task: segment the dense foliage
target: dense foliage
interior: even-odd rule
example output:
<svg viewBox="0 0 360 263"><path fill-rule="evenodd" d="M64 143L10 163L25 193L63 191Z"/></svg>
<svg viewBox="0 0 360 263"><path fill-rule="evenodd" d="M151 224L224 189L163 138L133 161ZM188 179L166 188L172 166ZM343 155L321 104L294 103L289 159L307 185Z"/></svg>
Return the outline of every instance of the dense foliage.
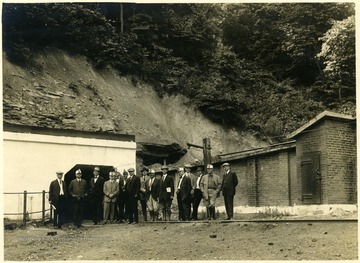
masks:
<svg viewBox="0 0 360 263"><path fill-rule="evenodd" d="M117 69L124 75L130 75L135 79L152 84L160 95L180 93L190 98L192 103L212 120L230 126L249 130L262 137L274 141L280 141L289 133L325 109L351 114L355 113L355 38L354 5L342 3L206 4L128 4L112 3L86 4L51 3L47 4L3 4L3 46L8 58L18 63L29 63L33 54L47 47L56 47L73 53L87 56L98 67L109 65Z"/></svg>

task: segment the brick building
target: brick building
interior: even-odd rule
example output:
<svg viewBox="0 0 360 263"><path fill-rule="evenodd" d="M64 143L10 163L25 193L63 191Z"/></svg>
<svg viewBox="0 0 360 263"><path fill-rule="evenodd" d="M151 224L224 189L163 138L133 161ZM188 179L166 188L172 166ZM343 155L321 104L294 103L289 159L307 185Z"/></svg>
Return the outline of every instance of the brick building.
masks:
<svg viewBox="0 0 360 263"><path fill-rule="evenodd" d="M301 205L320 204L357 204L356 151L356 119L346 115L325 111L289 135L289 141L285 143L239 152L219 155L214 164L215 172L221 174L220 167L223 162L230 162L232 169L238 174L239 183L233 206L291 206L295 204Z"/></svg>

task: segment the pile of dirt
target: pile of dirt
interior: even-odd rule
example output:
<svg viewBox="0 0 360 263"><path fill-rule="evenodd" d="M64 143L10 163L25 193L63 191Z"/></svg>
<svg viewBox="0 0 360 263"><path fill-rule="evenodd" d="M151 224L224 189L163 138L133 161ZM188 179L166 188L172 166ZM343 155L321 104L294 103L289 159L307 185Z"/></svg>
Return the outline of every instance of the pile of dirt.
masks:
<svg viewBox="0 0 360 263"><path fill-rule="evenodd" d="M179 95L161 98L157 95L153 88L143 83L135 83L126 77L122 77L114 70L110 68L99 70L95 69L84 57L72 56L60 51L46 50L35 58L36 63L26 68L10 63L4 54L3 67L3 115L5 121L12 123L45 127L72 129L88 131L103 131L122 134L135 134L137 142L164 144L171 144L175 143L186 149L188 142L195 144L202 145L202 140L207 137L211 139L212 155L242 150L265 145L250 134L231 128L225 128L210 121L192 106L191 101ZM187 154L186 160L202 159L202 149L190 149Z"/></svg>

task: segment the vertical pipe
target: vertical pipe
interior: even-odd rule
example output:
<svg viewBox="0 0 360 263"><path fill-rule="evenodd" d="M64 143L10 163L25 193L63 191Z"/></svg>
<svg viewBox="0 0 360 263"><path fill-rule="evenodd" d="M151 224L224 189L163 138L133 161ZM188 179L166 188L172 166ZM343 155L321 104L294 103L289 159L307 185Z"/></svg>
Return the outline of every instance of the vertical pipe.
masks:
<svg viewBox="0 0 360 263"><path fill-rule="evenodd" d="M206 171L206 168L208 164L211 164L211 151L210 138L204 138L203 141L203 150L205 171Z"/></svg>
<svg viewBox="0 0 360 263"><path fill-rule="evenodd" d="M45 190L43 190L42 193L42 225L46 224L45 223Z"/></svg>
<svg viewBox="0 0 360 263"><path fill-rule="evenodd" d="M23 210L23 227L26 228L26 224L27 208L27 192L25 189L24 194Z"/></svg>

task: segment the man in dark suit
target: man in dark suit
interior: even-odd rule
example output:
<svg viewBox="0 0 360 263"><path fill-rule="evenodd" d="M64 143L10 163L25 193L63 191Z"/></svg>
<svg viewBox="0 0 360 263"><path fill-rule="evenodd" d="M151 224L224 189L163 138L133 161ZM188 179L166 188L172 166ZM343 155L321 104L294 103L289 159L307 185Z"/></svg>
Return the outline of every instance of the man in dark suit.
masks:
<svg viewBox="0 0 360 263"><path fill-rule="evenodd" d="M49 192L49 203L55 207L54 212L54 227L61 228L63 223L64 223L64 216L66 205L67 190L65 182L62 179L63 175L63 171L58 171L57 173L56 171L57 179L53 181L50 183Z"/></svg>
<svg viewBox="0 0 360 263"><path fill-rule="evenodd" d="M128 195L128 202L127 204L129 216L129 220L128 224L136 224L139 222L138 217L138 211L137 202L139 197L140 187L140 179L139 177L135 175L135 171L134 168L130 168L129 170L128 168L129 176L126 183L126 188Z"/></svg>
<svg viewBox="0 0 360 263"><path fill-rule="evenodd" d="M90 201L93 220L94 225L97 225L100 221L102 217L102 207L104 192L103 193L103 188L105 180L104 178L100 176L100 169L99 167L95 167L93 173L94 176L90 181L89 195Z"/></svg>
<svg viewBox="0 0 360 263"><path fill-rule="evenodd" d="M128 194L126 188L126 184L128 173L125 169L122 176L119 172L119 181L118 179L119 187L119 192L117 200L118 210L118 215L117 219L118 223L122 223L126 220L128 219L128 214L126 206L127 206L128 200Z"/></svg>
<svg viewBox="0 0 360 263"><path fill-rule="evenodd" d="M191 199L191 194L192 186L190 177L186 176L185 172L184 174L180 174L180 176L178 184L176 194L177 192L177 198L179 213L179 220L182 221L187 221L190 219Z"/></svg>
<svg viewBox="0 0 360 263"><path fill-rule="evenodd" d="M83 214L84 207L85 203L85 197L87 196L88 186L86 181L81 178L82 174L81 170L79 168L75 173L76 178L70 182L69 189L69 193L72 197L73 199L74 221L74 225L78 228L82 226Z"/></svg>
<svg viewBox="0 0 360 263"><path fill-rule="evenodd" d="M224 220L231 220L233 217L233 204L234 196L236 191L236 187L238 184L238 179L236 173L230 171L230 164L225 162L222 166L224 170L223 178L221 188L224 199L225 207L227 215L227 218Z"/></svg>
<svg viewBox="0 0 360 263"><path fill-rule="evenodd" d="M191 220L198 220L198 208L202 199L202 192L200 188L200 183L202 179L203 175L203 169L202 167L198 167L196 173L197 171L196 177L197 175L196 182L194 192L193 206L192 217L191 215Z"/></svg>
<svg viewBox="0 0 360 263"><path fill-rule="evenodd" d="M149 180L146 181L145 185L146 193L147 207L149 211L150 216L153 222L158 220L159 202L158 204L160 189L160 179L156 178L155 175L155 170L151 169L149 171Z"/></svg>
<svg viewBox="0 0 360 263"><path fill-rule="evenodd" d="M140 188L139 199L142 211L142 213L144 221L147 221L147 208L146 191L145 186L146 182L149 178L148 174L149 170L147 167L143 167L141 171L140 184Z"/></svg>
<svg viewBox="0 0 360 263"><path fill-rule="evenodd" d="M160 211L161 209L163 215L163 219L166 221L170 221L171 217L171 207L174 196L174 181L172 177L168 175L167 174L168 170L168 166L162 166L161 170L163 174L160 180L160 190L159 199Z"/></svg>
<svg viewBox="0 0 360 263"><path fill-rule="evenodd" d="M185 163L184 168L185 173L184 171L185 176L187 176L191 181L191 185L192 189L191 189L190 206L190 213L191 211L191 206L193 206L194 200L194 196L196 185L196 181L197 177L192 173L191 174L191 170L192 166L190 164L186 164ZM192 211L194 208L195 207L192 207Z"/></svg>

